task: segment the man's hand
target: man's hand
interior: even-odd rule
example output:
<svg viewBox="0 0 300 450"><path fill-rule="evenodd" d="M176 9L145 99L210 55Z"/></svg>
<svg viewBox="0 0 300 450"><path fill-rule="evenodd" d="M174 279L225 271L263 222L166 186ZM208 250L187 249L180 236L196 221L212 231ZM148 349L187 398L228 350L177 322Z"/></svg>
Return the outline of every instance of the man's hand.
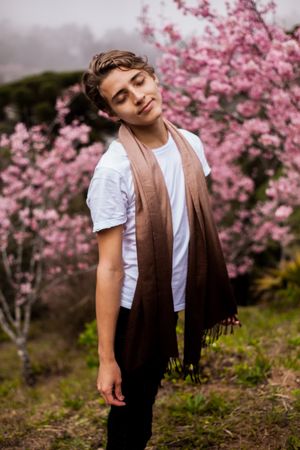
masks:
<svg viewBox="0 0 300 450"><path fill-rule="evenodd" d="M127 404L124 401L124 397L121 390L121 372L119 367L116 361L109 362L101 362L98 373L97 384L97 388L105 400L106 404L118 406L123 406Z"/></svg>
<svg viewBox="0 0 300 450"><path fill-rule="evenodd" d="M231 326L229 325L233 326L237 325L241 327L242 326L239 320L235 314L234 316L232 316L226 319L221 322L223 324L221 325Z"/></svg>

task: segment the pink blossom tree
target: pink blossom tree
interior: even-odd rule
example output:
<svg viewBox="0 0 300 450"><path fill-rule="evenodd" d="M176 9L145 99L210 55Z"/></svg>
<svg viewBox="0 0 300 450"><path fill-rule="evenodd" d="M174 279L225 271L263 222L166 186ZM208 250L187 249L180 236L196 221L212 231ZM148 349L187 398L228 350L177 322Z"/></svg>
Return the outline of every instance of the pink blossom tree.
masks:
<svg viewBox="0 0 300 450"><path fill-rule="evenodd" d="M76 86L67 91L57 102L57 117L55 125L58 129L56 136L51 136L51 129L44 125L34 126L28 129L21 123L17 124L11 136L1 135L0 152L8 154L8 159L0 173L1 186L0 195L0 267L2 279L0 289L0 324L3 330L17 346L18 354L21 358L24 379L29 385L35 381L27 348L27 341L30 325L32 306L41 296L43 289L77 271L91 270L91 258L93 241L90 232L90 221L88 215L84 213L82 206L76 207L88 186L92 172L103 150L102 143L90 143L90 127L76 121L66 125L64 120L68 110L68 103L80 88Z"/></svg>
<svg viewBox="0 0 300 450"><path fill-rule="evenodd" d="M272 240L283 248L294 238L289 225L289 217L300 203L300 85L300 27L289 33L270 21L275 12L274 2L258 6L254 0L238 0L226 3L226 12L223 16L211 7L209 0L198 0L192 4L187 0L174 0L183 14L190 14L207 24L203 33L184 38L174 23L168 23L161 29L156 29L149 17L148 7L144 8L141 19L143 35L160 49L161 56L157 63L160 74L166 117L178 125L199 134L204 144L207 156L212 167L211 184L213 207L228 265L230 276L234 277L251 271L256 255L265 250Z"/></svg>

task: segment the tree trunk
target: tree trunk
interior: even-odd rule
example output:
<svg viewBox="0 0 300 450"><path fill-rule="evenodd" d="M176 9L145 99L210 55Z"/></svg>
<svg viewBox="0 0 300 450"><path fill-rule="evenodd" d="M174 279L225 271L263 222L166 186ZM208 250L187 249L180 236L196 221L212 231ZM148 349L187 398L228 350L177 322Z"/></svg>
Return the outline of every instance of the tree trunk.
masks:
<svg viewBox="0 0 300 450"><path fill-rule="evenodd" d="M22 373L23 379L28 386L32 386L36 383L36 378L32 368L26 343L25 339L23 338L18 338L17 341L18 354L21 360L22 368Z"/></svg>

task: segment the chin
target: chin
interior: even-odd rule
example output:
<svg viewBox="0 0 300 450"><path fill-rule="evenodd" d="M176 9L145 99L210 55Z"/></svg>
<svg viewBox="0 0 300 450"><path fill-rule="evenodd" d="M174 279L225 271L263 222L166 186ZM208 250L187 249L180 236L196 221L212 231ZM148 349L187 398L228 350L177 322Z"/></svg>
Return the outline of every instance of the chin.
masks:
<svg viewBox="0 0 300 450"><path fill-rule="evenodd" d="M153 109L150 113L144 116L141 116L138 121L134 120L128 120L128 122L125 118L125 121L128 125L137 126L151 125L155 123L162 115L162 111L160 107Z"/></svg>
<svg viewBox="0 0 300 450"><path fill-rule="evenodd" d="M162 111L161 108L154 109L156 110L151 111L151 114L149 114L149 117L145 117L145 121L148 123L153 123L159 119L162 115Z"/></svg>

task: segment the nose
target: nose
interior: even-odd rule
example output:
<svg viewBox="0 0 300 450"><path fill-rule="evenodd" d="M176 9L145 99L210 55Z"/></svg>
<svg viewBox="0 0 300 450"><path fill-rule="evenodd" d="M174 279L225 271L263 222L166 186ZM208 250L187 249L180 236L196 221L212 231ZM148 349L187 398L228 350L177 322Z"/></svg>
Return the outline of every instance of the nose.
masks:
<svg viewBox="0 0 300 450"><path fill-rule="evenodd" d="M144 93L138 90L139 89L134 89L132 92L134 103L137 105L141 104L143 101L143 100L145 97Z"/></svg>

